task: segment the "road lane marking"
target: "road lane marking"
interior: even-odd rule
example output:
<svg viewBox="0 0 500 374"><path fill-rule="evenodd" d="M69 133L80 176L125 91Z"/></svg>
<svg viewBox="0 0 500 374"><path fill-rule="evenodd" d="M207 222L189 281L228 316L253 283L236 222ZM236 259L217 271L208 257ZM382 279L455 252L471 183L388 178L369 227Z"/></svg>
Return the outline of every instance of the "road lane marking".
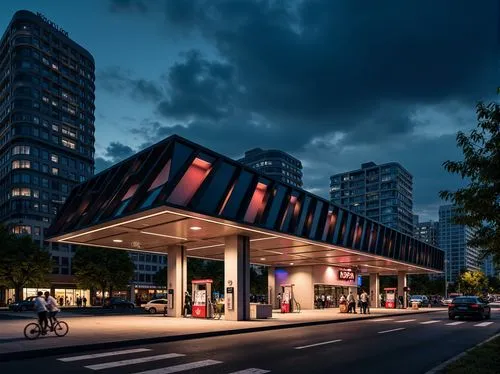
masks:
<svg viewBox="0 0 500 374"><path fill-rule="evenodd" d="M65 362L69 362L98 358L107 357L111 356L129 354L142 352L151 351L151 349L141 348L137 348L139 349L135 349L116 351L102 353L92 354L78 356L61 358L57 359L59 361Z"/></svg>
<svg viewBox="0 0 500 374"><path fill-rule="evenodd" d="M184 364L167 367L163 368L140 372L134 374L167 374L174 373L205 367L222 363L222 361L208 360L199 361L185 364Z"/></svg>
<svg viewBox="0 0 500 374"><path fill-rule="evenodd" d="M485 327L490 325L494 323L495 322L484 322L474 325L476 327Z"/></svg>
<svg viewBox="0 0 500 374"><path fill-rule="evenodd" d="M431 321L420 322L420 324L431 324L441 322L437 320L429 320Z"/></svg>
<svg viewBox="0 0 500 374"><path fill-rule="evenodd" d="M185 356L184 354L171 353L165 354L138 358L111 362L86 366L84 367L93 370L100 370L130 365L142 363L146 362L155 361Z"/></svg>
<svg viewBox="0 0 500 374"><path fill-rule="evenodd" d="M465 323L464 321L457 321L459 322L453 322L445 324L448 326L454 326L459 325Z"/></svg>
<svg viewBox="0 0 500 374"><path fill-rule="evenodd" d="M379 322L388 321L392 321L395 319L391 318L382 318L380 319L374 319L370 321L373 322Z"/></svg>
<svg viewBox="0 0 500 374"><path fill-rule="evenodd" d="M330 344L339 342L343 341L340 339L336 339L338 340L327 341L304 346L294 347L294 349L299 350L307 348L309 348L323 345Z"/></svg>
<svg viewBox="0 0 500 374"><path fill-rule="evenodd" d="M379 334L383 334L397 331L405 330L407 328L398 328L394 329L388 330L378 332Z"/></svg>
<svg viewBox="0 0 500 374"><path fill-rule="evenodd" d="M394 322L396 323L404 323L416 321L416 319L409 319L407 320L400 320Z"/></svg>
<svg viewBox="0 0 500 374"><path fill-rule="evenodd" d="M263 374L271 372L269 371L271 370L267 370L255 368L251 368L247 369L231 373L229 374Z"/></svg>

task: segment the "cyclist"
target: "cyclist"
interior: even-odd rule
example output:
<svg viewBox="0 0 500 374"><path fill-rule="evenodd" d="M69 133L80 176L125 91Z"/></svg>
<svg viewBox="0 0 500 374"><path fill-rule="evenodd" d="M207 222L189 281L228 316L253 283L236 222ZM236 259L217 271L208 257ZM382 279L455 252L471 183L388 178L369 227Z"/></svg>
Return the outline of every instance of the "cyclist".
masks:
<svg viewBox="0 0 500 374"><path fill-rule="evenodd" d="M34 307L36 312L38 316L39 322L42 329L42 335L45 335L47 332L47 327L48 323L47 318L47 305L46 301L43 296L43 292L38 290L37 295L37 296L34 303Z"/></svg>
<svg viewBox="0 0 500 374"><path fill-rule="evenodd" d="M56 317L55 319L56 314L61 310L57 307L57 302L55 298L51 296L49 292L47 291L46 290L45 295L46 304L48 311L48 318L50 321L50 326L51 324L50 330L52 331L54 324L55 321L57 321Z"/></svg>

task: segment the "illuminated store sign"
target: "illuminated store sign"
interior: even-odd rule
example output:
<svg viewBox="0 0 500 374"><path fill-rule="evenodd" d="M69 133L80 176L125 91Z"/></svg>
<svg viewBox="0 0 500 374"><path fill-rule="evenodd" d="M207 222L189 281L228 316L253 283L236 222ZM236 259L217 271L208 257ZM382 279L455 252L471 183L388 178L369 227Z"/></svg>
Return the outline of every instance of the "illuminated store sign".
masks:
<svg viewBox="0 0 500 374"><path fill-rule="evenodd" d="M339 270L338 277L339 275L339 280L346 281L355 281L355 274L353 271L347 270Z"/></svg>
<svg viewBox="0 0 500 374"><path fill-rule="evenodd" d="M69 34L62 28L47 18L42 14L41 13L37 13L37 17L38 16L46 23L55 29L63 34L68 37Z"/></svg>

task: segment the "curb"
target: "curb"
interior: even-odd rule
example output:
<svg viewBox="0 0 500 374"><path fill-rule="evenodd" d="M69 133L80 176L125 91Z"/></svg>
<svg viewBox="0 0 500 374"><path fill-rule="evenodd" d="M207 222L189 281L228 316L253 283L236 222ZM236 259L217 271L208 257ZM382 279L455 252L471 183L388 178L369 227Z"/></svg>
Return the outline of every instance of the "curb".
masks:
<svg viewBox="0 0 500 374"><path fill-rule="evenodd" d="M460 359L465 356L471 351L482 346L483 345L499 337L500 337L500 332L485 340L472 347L457 355L442 363L428 371L424 374L438 374L442 372L446 367Z"/></svg>
<svg viewBox="0 0 500 374"><path fill-rule="evenodd" d="M206 332L178 335L159 337L134 339L119 341L88 344L40 349L5 353L0 353L0 362L14 361L17 360L60 355L65 354L77 353L84 350L88 351L106 349L123 348L138 345L145 345L206 338L236 335L285 329L297 328L351 322L381 318L405 316L409 315L424 314L442 312L442 310L428 310L430 311L400 313L385 315L358 317L347 319L328 320L303 322L275 325L228 330Z"/></svg>

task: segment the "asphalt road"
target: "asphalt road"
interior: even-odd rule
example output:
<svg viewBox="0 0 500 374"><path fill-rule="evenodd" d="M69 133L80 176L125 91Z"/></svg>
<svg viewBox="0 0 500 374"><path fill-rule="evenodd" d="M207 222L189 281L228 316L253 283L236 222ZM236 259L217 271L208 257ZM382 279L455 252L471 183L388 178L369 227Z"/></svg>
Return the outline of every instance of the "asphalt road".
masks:
<svg viewBox="0 0 500 374"><path fill-rule="evenodd" d="M245 373L318 373L345 372L349 374L362 373L390 373L421 374L500 331L500 310L493 310L491 321L448 320L446 312L398 317L387 317L371 320L263 332L151 345L140 345L128 348L84 352L60 356L48 356L36 359L0 363L0 373L22 372L51 373L88 373L92 372L165 374L178 372L208 374Z"/></svg>

